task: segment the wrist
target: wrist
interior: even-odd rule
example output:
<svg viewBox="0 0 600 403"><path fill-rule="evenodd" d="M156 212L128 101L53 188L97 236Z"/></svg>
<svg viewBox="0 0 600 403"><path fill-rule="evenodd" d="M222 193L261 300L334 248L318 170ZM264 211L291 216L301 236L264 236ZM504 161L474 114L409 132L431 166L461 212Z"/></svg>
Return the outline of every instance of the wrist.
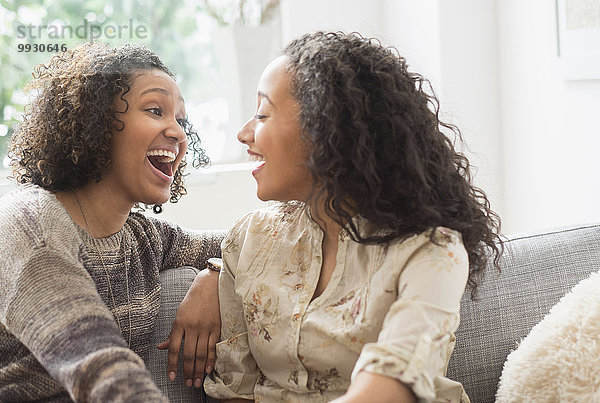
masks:
<svg viewBox="0 0 600 403"><path fill-rule="evenodd" d="M208 270L219 274L223 265L222 259L218 258L209 258L207 262L206 269L208 269Z"/></svg>
<svg viewBox="0 0 600 403"><path fill-rule="evenodd" d="M217 289L219 280L219 272L217 272L204 268L197 273L190 287L186 293L195 295L202 294L206 294L207 290Z"/></svg>
<svg viewBox="0 0 600 403"><path fill-rule="evenodd" d="M218 279L220 274L220 272L208 269L209 268L205 268L198 273L197 277L204 277L212 279Z"/></svg>
<svg viewBox="0 0 600 403"><path fill-rule="evenodd" d="M197 273L191 285L190 289L201 288L205 284L209 284L218 283L219 279L219 274L221 273L204 268Z"/></svg>

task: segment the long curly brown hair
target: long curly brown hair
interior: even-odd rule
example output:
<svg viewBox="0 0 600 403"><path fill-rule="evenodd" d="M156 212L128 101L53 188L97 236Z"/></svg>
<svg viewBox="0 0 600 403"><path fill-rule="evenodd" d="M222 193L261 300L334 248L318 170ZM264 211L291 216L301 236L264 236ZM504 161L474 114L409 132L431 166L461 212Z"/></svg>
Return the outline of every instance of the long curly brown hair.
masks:
<svg viewBox="0 0 600 403"><path fill-rule="evenodd" d="M319 188L313 191L325 197L327 215L345 227L356 242L382 243L416 234L438 226L448 227L460 232L470 260L469 285L474 292L492 251L496 267L503 249L499 216L491 210L489 201L484 192L473 185L469 161L457 150L445 131L462 143L462 137L458 128L439 120L439 103L428 81L418 74L407 71L407 62L395 49L382 46L376 39L367 39L355 33L351 34L319 32L305 35L291 42L282 52L288 59L288 69L291 74L292 90L300 105L300 121L310 154L308 166ZM366 235L351 219L352 213L358 213L379 230Z"/></svg>
<svg viewBox="0 0 600 403"><path fill-rule="evenodd" d="M8 154L13 171L13 178L19 183L32 183L52 191L66 190L83 186L91 180L100 181L103 172L110 163L110 145L113 134L123 129L125 124L116 115L123 112L114 109L113 102L119 97L130 107L124 98L136 74L143 70L158 69L175 78L173 74L157 55L144 46L128 44L118 48L112 48L100 43L87 43L52 57L49 62L35 67L32 80L27 85L36 92L30 104L26 106L23 121L16 129L10 141ZM186 119L184 129L189 141L188 151L193 157L193 166L204 166L210 162L200 143L200 137ZM186 191L183 182L183 173L187 163L184 157L175 173L171 189L170 202L176 202ZM155 206L155 211L161 211L160 206Z"/></svg>

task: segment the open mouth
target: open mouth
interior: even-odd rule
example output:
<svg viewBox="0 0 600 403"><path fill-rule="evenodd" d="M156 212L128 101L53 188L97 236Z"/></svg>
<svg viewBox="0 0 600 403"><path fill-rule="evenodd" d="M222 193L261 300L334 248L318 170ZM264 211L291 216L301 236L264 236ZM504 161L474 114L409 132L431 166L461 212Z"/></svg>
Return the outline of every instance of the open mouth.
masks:
<svg viewBox="0 0 600 403"><path fill-rule="evenodd" d="M248 159L250 162L256 162L258 166L265 162L265 160L263 156L259 154L253 153L251 154L249 154Z"/></svg>
<svg viewBox="0 0 600 403"><path fill-rule="evenodd" d="M167 176L172 177L174 173L173 171L173 167L176 156L176 154L170 151L164 150L152 150L147 153L147 157L152 166Z"/></svg>
<svg viewBox="0 0 600 403"><path fill-rule="evenodd" d="M259 171L265 164L265 160L263 156L258 154L252 153L253 154L249 154L249 160L250 162L254 162L255 164L254 170L251 172L255 173Z"/></svg>

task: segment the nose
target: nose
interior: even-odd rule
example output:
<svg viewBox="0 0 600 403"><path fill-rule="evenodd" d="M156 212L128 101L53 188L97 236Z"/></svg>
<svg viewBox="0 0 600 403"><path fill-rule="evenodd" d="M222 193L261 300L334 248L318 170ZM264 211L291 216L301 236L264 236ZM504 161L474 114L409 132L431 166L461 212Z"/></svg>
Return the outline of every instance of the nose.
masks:
<svg viewBox="0 0 600 403"><path fill-rule="evenodd" d="M251 117L240 129L237 134L237 140L243 144L247 144L254 141L254 117Z"/></svg>
<svg viewBox="0 0 600 403"><path fill-rule="evenodd" d="M173 119L173 122L169 124L165 130L164 135L169 138L175 139L177 143L181 143L187 140L187 136L185 131L181 124L176 120L178 119Z"/></svg>

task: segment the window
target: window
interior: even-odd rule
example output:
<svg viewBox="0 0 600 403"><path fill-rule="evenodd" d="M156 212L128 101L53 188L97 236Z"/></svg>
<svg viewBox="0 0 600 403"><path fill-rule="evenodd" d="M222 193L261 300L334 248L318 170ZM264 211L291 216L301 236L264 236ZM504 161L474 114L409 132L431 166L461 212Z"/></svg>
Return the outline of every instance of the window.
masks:
<svg viewBox="0 0 600 403"><path fill-rule="evenodd" d="M245 159L242 148L236 141L235 134L242 123L254 113L256 85L261 72L280 45L278 13L278 0L197 1L181 0L162 2L147 0L131 0L95 2L68 2L57 0L14 0L0 4L0 162L0 169L8 169L7 144L16 124L20 121L28 96L23 90L35 66L45 61L65 47L72 47L88 41L100 41L115 46L128 42L142 43L155 51L177 76L177 80L185 99L189 119L200 134L213 165L241 162Z"/></svg>

